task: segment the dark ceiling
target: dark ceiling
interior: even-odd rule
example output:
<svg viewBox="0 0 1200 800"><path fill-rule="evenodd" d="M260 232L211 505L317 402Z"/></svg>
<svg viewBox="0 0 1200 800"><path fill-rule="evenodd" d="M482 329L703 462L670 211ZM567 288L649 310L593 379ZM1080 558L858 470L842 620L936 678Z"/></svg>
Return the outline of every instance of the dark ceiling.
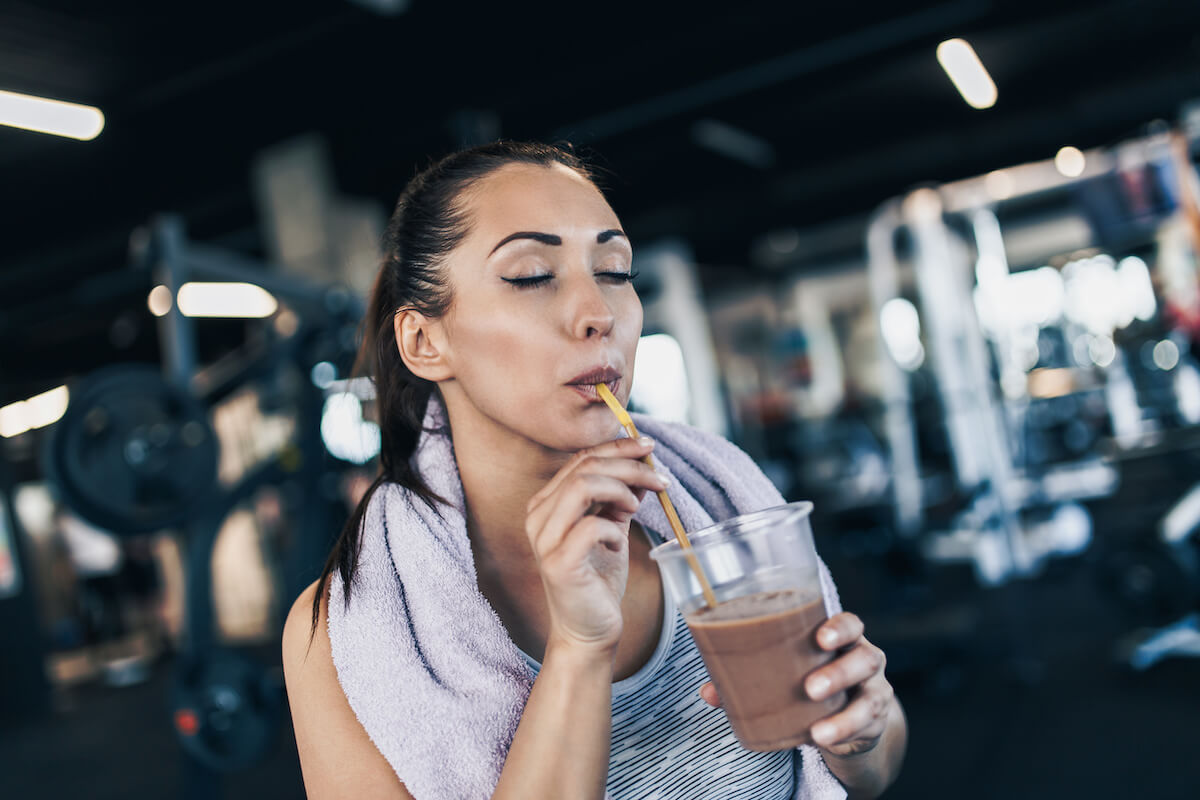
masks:
<svg viewBox="0 0 1200 800"><path fill-rule="evenodd" d="M572 139L607 173L611 201L636 242L678 235L727 281L752 273L751 245L768 231L864 214L915 183L955 179L1051 155L1064 143L1090 148L1138 134L1154 118L1174 120L1182 102L1200 96L1200 3L1179 1L834 3L761 3L616 6L411 1L404 13L385 17L349 1L297 2L212 0L202 4L0 2L0 88L97 105L107 115L106 129L86 144L1 127L0 404L37 392L109 361L156 359L154 326L144 304L150 276L128 268L129 233L158 211L179 212L195 238L261 253L249 173L255 152L301 133L320 132L329 143L340 192L390 204L415 166L470 139L482 121L507 138ZM999 102L987 112L967 108L934 60L935 44L953 35L971 40L999 87ZM695 125L714 122L757 136L757 164L745 163L700 146Z"/></svg>

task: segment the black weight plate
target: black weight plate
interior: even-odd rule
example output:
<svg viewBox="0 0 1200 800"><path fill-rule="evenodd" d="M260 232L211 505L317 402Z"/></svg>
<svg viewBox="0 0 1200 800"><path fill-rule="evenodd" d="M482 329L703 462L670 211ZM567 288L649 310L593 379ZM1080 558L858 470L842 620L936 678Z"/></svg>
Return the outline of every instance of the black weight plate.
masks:
<svg viewBox="0 0 1200 800"><path fill-rule="evenodd" d="M93 373L71 388L69 405L62 419L52 429L45 460L47 472L66 504L92 524L117 534L146 534L182 523L210 494L216 486L219 446L204 406L193 397L167 383L155 367L140 365L117 365Z"/></svg>
<svg viewBox="0 0 1200 800"><path fill-rule="evenodd" d="M182 746L188 754L210 768L222 772L230 772L250 767L264 756L276 739L281 720L282 688L254 661L231 650L212 650L198 656L184 657L177 673L172 704L172 718Z"/></svg>

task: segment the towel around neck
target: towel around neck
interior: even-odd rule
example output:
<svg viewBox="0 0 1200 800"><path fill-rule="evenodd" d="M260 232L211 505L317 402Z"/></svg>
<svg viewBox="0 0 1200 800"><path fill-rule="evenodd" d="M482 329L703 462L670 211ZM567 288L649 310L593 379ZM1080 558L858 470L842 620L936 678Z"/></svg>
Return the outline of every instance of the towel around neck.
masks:
<svg viewBox="0 0 1200 800"><path fill-rule="evenodd" d="M524 660L497 615L478 588L465 514L465 503L445 409L435 393L427 409L422 437L412 458L431 489L449 503L435 509L396 483L382 483L369 502L363 522L359 560L348 605L342 602L343 584L336 570L331 577L328 628L333 658L341 688L368 735L416 800L482 800L492 795L532 685ZM670 494L686 530L697 530L718 520L784 503L782 496L746 454L725 439L681 424L661 422L635 413L638 431L654 439L656 464L673 479ZM801 747L796 798L844 798L846 794L813 747ZM650 529L666 531L671 528L655 496L649 492L634 518ZM821 563L822 589L830 615L841 610L830 574Z"/></svg>

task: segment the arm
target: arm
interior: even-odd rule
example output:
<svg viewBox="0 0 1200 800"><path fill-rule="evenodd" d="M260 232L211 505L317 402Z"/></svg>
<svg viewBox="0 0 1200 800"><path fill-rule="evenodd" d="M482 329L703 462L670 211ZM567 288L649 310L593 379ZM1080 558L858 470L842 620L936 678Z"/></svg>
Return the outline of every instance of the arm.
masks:
<svg viewBox="0 0 1200 800"><path fill-rule="evenodd" d="M530 695L495 793L494 798L544 798L598 797L603 795L608 759L613 659L616 650L582 648L551 641L547 646L544 665ZM310 613L316 584L312 585L298 598L287 617L283 637L283 661L293 723L307 797L313 800L358 796L391 800L413 800L411 795L365 732L342 692L332 660L327 627L328 590L322 599L317 629L309 648Z"/></svg>
<svg viewBox="0 0 1200 800"><path fill-rule="evenodd" d="M607 775L611 725L611 691L614 651L582 650L563 643L548 643L542 668L532 690L511 746L494 795L495 800L514 798L603 798Z"/></svg>
<svg viewBox="0 0 1200 800"><path fill-rule="evenodd" d="M613 663L622 626L620 605L628 570L628 525L646 489L663 489L662 477L635 459L649 452L651 445L623 438L580 453L530 501L526 526L546 593L551 622L542 669L525 706L493 797L526 800L598 800L604 796L609 756ZM310 799L356 796L408 800L412 797L368 737L341 690L332 661L327 625L328 594L321 598L317 630L309 650L309 633L315 584L302 594L289 613L283 636L284 669L306 791Z"/></svg>
<svg viewBox="0 0 1200 800"><path fill-rule="evenodd" d="M347 797L367 797L385 800L413 800L386 760L370 740L342 692L333 663L327 626L328 590L321 600L318 623L310 649L309 638L312 605L316 587L314 583L301 594L288 614L283 633L283 663L288 696L306 793L310 800Z"/></svg>
<svg viewBox="0 0 1200 800"><path fill-rule="evenodd" d="M838 755L827 749L822 748L822 755L827 766L848 791L848 800L878 797L896 778L904 758L907 744L907 724L903 710L898 700L893 696L890 702L885 730L877 745L868 751L855 754Z"/></svg>
<svg viewBox="0 0 1200 800"><path fill-rule="evenodd" d="M610 749L613 664L623 625L620 604L627 578L629 522L647 489L663 489L662 477L635 459L649 452L651 444L624 438L580 452L529 501L525 528L545 590L550 624L543 666L521 717L494 798L571 800L598 799L604 796Z"/></svg>

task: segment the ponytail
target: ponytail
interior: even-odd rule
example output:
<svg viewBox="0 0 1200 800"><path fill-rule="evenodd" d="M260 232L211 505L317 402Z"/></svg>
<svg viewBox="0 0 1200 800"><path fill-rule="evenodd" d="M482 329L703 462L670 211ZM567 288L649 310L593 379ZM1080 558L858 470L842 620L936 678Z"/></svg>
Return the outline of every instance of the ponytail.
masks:
<svg viewBox="0 0 1200 800"><path fill-rule="evenodd" d="M386 280L387 270L380 270L370 296L367 312L362 324L363 340L352 369L353 376L371 375L375 386L376 404L381 435L379 471L345 524L324 565L317 586L312 613L312 633L318 624L320 603L333 570L337 569L343 581L343 602L349 605L350 593L361 544L361 532L367 508L377 489L385 482L393 482L409 490L432 505L445 501L430 490L412 463L422 427L424 411L434 388L433 384L413 374L404 363L397 348L392 318L396 307Z"/></svg>
<svg viewBox="0 0 1200 800"><path fill-rule="evenodd" d="M472 184L504 165L518 163L548 166L559 163L594 181L592 173L568 147L529 143L499 141L451 154L424 169L411 180L400 197L383 241L384 258L370 295L361 328L362 340L351 375L369 375L373 379L381 438L379 472L345 524L324 565L313 602L310 641L318 623L321 602L334 568L339 571L343 586L343 603L349 606L360 548L366 509L377 488L389 481L415 494L434 508L447 502L430 489L412 461L421 434L426 408L436 386L412 373L402 361L395 338L394 317L399 308L411 307L430 319L443 316L452 301L444 272L444 259L467 234L468 222L460 198Z"/></svg>

